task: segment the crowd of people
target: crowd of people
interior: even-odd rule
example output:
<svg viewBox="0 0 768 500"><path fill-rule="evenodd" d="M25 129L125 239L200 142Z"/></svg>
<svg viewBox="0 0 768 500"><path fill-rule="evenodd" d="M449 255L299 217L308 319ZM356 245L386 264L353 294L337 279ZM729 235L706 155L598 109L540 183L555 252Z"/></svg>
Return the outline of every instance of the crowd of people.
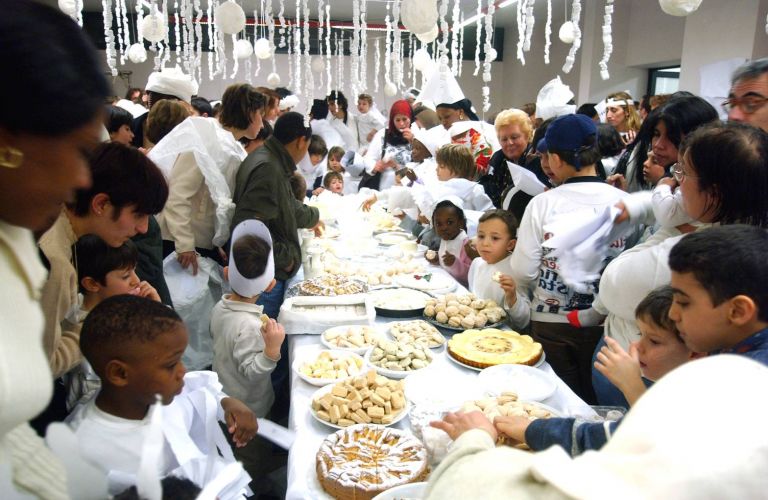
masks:
<svg viewBox="0 0 768 500"><path fill-rule="evenodd" d="M595 425L572 418L540 420L453 412L433 424L456 440L451 452L430 477L431 498L467 496L553 498L667 495L694 498L697 493L755 498L764 490L768 443L758 431L768 409L758 390L768 373L768 233L768 58L749 61L734 73L723 119L709 102L688 92L645 97L638 103L626 92L611 93L600 103L555 102L542 92L537 103L499 111L490 124L481 120L451 74L438 71L421 90L411 88L382 115L370 94L356 95L356 113L341 89L312 101L303 115L289 89L232 84L216 102L198 96L197 82L176 67L153 72L144 89L130 88L123 99L114 99L91 42L69 18L44 5L13 0L0 20L0 52L7 70L0 113L0 308L0 490L5 498L76 498L85 486L73 473L72 460L100 471L115 498L140 498L159 481L176 498L191 498L213 482L219 499L276 494L268 478L276 463L271 443L256 435L258 418L285 419L290 392L286 331L276 322L289 282L302 268L301 230L325 231L318 205L353 196L365 212L381 201L426 248L426 261L442 268L477 296L504 304L510 327L540 342L555 373L587 404L632 408L622 421ZM186 371L182 358L195 333L175 309L166 278L170 262L192 277L212 266L229 288L209 313L213 353L210 370ZM564 248L550 246L574 226L609 213L608 233L583 257L573 248L594 235L584 234ZM73 456L47 446L43 438L54 422L66 422L78 446ZM726 444L708 447L702 436L726 424L730 429ZM535 454L494 445L500 433L533 449ZM734 426L733 407L745 418Z"/></svg>

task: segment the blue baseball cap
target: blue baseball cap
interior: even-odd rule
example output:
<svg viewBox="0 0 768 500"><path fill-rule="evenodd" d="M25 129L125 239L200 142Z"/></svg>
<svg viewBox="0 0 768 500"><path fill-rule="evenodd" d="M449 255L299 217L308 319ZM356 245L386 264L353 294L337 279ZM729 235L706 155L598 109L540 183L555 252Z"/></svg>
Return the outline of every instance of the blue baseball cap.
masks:
<svg viewBox="0 0 768 500"><path fill-rule="evenodd" d="M561 151L576 152L584 146L591 146L597 144L597 129L593 120L585 115L573 114L569 114L556 119L549 125L545 134L545 147L547 151ZM590 136L594 137L592 141L588 142Z"/></svg>
<svg viewBox="0 0 768 500"><path fill-rule="evenodd" d="M539 153L547 153L548 150L547 145L545 138L541 138L538 142L536 146L536 151Z"/></svg>

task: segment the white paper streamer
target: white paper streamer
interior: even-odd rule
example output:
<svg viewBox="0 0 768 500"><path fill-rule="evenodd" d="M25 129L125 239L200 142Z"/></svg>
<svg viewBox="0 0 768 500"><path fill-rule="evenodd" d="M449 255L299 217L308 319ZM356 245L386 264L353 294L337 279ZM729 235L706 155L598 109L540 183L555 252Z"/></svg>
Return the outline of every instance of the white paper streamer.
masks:
<svg viewBox="0 0 768 500"><path fill-rule="evenodd" d="M566 61L561 70L565 73L569 73L572 69L575 62L575 56L581 44L581 31L579 27L579 23L581 8L580 0L573 0L572 7L572 14L571 18L574 28L574 40L569 51Z"/></svg>
<svg viewBox="0 0 768 500"><path fill-rule="evenodd" d="M528 0L526 7L526 28L525 39L523 49L526 52L530 51L531 45L531 40L535 21L534 12L534 0Z"/></svg>
<svg viewBox="0 0 768 500"><path fill-rule="evenodd" d="M549 65L550 61L550 56L551 35L552 7L551 0L547 0L547 19L545 29L545 37L544 58L545 64Z"/></svg>
<svg viewBox="0 0 768 500"><path fill-rule="evenodd" d="M476 40L475 63L475 69L472 76L477 76L479 72L480 68L481 35L482 25L482 0L478 0L477 8L476 33Z"/></svg>
<svg viewBox="0 0 768 500"><path fill-rule="evenodd" d="M606 80L610 77L607 64L613 51L612 38L612 16L614 9L613 4L613 0L606 0L604 23L602 29L602 37L604 48L603 57L599 63L600 71L600 75L603 80Z"/></svg>

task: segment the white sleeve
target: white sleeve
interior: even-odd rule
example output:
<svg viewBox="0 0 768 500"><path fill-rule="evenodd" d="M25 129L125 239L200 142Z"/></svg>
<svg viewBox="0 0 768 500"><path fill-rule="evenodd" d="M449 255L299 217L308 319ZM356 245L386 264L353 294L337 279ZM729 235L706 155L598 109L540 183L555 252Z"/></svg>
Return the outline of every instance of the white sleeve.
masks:
<svg viewBox="0 0 768 500"><path fill-rule="evenodd" d="M474 210L482 212L495 208L492 201L487 195L483 187L479 184L474 186L471 196L471 207L466 207Z"/></svg>
<svg viewBox="0 0 768 500"><path fill-rule="evenodd" d="M651 225L655 222L652 203L652 193L649 191L638 191L623 197L621 201L625 206L629 214L629 219L632 224L638 224Z"/></svg>
<svg viewBox="0 0 768 500"><path fill-rule="evenodd" d="M384 139L384 129L377 132L371 141L365 156L364 155L365 169L369 174L373 174L373 169L377 161L382 159L381 151Z"/></svg>
<svg viewBox="0 0 768 500"><path fill-rule="evenodd" d="M694 221L684 210L682 203L682 191L679 189L673 192L670 186L666 184L661 184L656 186L652 193L652 207L653 213L658 223L664 227L674 227Z"/></svg>
<svg viewBox="0 0 768 500"><path fill-rule="evenodd" d="M509 318L510 325L517 330L522 330L530 323L530 317L531 301L527 294L525 294L518 290L516 293L517 299L515 304L511 307L507 306L505 299L503 307L506 310Z"/></svg>
<svg viewBox="0 0 768 500"><path fill-rule="evenodd" d="M542 254L543 228L539 213L543 199L539 197L534 197L526 208L519 227L517 242L511 258L512 275L521 291L530 292L536 288L540 270L540 265Z"/></svg>

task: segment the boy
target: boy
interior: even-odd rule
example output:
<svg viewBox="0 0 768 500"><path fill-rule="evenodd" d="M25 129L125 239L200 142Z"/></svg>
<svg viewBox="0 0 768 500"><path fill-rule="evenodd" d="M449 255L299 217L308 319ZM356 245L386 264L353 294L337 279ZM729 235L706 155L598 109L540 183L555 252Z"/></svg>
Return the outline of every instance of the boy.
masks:
<svg viewBox="0 0 768 500"><path fill-rule="evenodd" d="M356 120L357 126L357 131L360 147L358 151L363 156L368 148L370 142L378 130L383 129L386 125L386 118L374 107L372 95L366 94L359 94L357 102L357 109L359 113Z"/></svg>
<svg viewBox="0 0 768 500"><path fill-rule="evenodd" d="M329 191L338 195L343 195L344 185L344 179L341 173L331 171L326 174L323 180L323 188Z"/></svg>
<svg viewBox="0 0 768 500"><path fill-rule="evenodd" d="M244 402L260 418L268 416L275 397L270 376L281 357L280 349L285 339L285 332L282 326L263 314L263 308L255 303L263 292L268 292L275 286L271 233L262 222L252 219L241 222L234 230L229 262L230 266L224 268L224 275L232 289L232 293L224 296L214 308L211 317L211 333L214 344L213 370L219 375L224 392ZM261 438L257 437L246 446L234 450L235 455L253 479L253 486L263 486L264 477L269 470L271 444Z"/></svg>
<svg viewBox="0 0 768 500"><path fill-rule="evenodd" d="M768 258L764 250L768 247L768 233L762 228L743 225L725 225L695 232L686 236L670 250L669 261L674 299L669 315L676 325L686 345L693 350L712 354L732 353L746 356L768 365Z"/></svg>
<svg viewBox="0 0 768 500"><path fill-rule="evenodd" d="M298 201L303 203L307 195L307 186L306 181L302 175L298 172L294 172L289 179L290 188L294 196Z"/></svg>
<svg viewBox="0 0 768 500"><path fill-rule="evenodd" d="M83 457L110 475L110 493L115 494L134 484L151 422L149 410L159 396L162 403L162 431L164 438L160 460L159 475L173 474L189 478L192 463L213 465L214 473L235 460L218 424L203 416L216 412L218 420L225 420L236 446L244 446L254 437L257 427L255 416L243 403L222 393L215 375L211 372L194 372L186 375L181 359L188 342L187 330L180 317L171 309L155 301L128 295L120 295L104 300L89 313L84 323L80 339L80 349L103 383L97 396L69 418L69 423L76 435ZM232 485L231 493L218 498L239 498L250 477L242 471ZM215 438L217 449L209 449L208 434Z"/></svg>
<svg viewBox="0 0 768 500"><path fill-rule="evenodd" d="M340 146L334 146L328 151L327 161L328 171L331 171L344 174L345 170L342 164L342 159L347 152Z"/></svg>
<svg viewBox="0 0 768 500"><path fill-rule="evenodd" d="M325 142L320 135L312 134L308 148L308 155L298 164L299 170L305 179L308 189L307 196L311 197L314 189L319 188L322 177L324 168L323 161L326 157L328 150Z"/></svg>
<svg viewBox="0 0 768 500"><path fill-rule="evenodd" d="M518 233L518 242L512 256L511 265L518 288L532 293L531 328L534 339L542 344L548 361L556 373L572 390L589 404L596 404L596 399L591 380L592 354L603 332L602 327L577 328L569 324L567 314L574 310L587 309L591 306L599 281L583 283L588 293L578 293L561 279L561 265L556 257L548 256L550 249L542 247L544 241L555 235L544 231L550 222L561 214L579 212L591 215L619 202L626 193L607 184L597 176L595 165L600 158L597 140L597 130L593 121L584 115L567 115L554 120L547 129L545 139L549 166L560 185L533 198L525 209ZM624 250L625 241L619 240L608 245L606 262Z"/></svg>

